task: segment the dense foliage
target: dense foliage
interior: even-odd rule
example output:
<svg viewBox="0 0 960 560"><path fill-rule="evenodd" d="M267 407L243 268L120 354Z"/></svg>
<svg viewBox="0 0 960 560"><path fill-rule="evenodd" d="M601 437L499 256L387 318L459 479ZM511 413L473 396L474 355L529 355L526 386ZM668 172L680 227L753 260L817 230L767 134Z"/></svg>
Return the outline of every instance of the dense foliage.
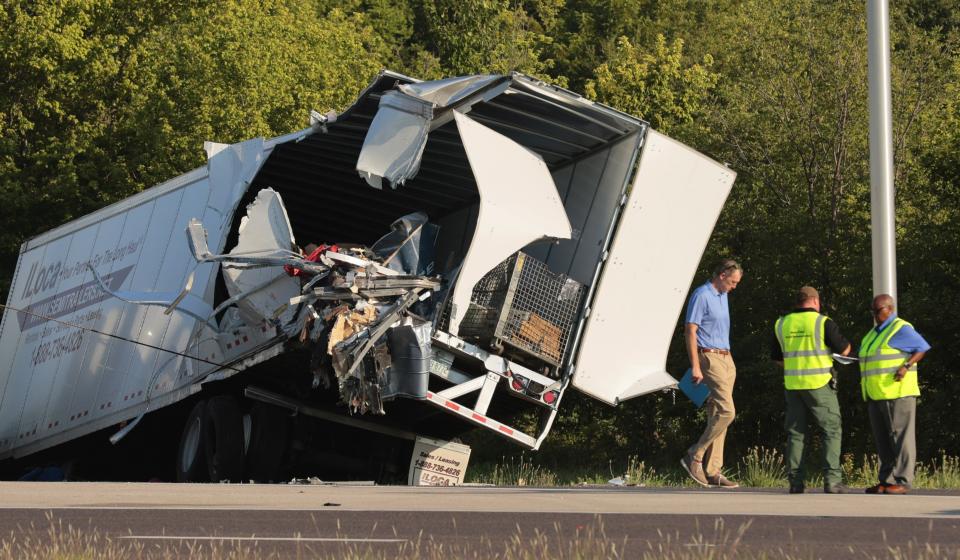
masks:
<svg viewBox="0 0 960 560"><path fill-rule="evenodd" d="M288 132L305 125L308 111L344 108L382 66L424 78L483 72L522 71L565 86L631 113L734 168L740 174L706 253L696 284L720 255L743 261L746 277L731 298L738 377L735 395L739 416L727 441L730 460L752 445L778 446L782 439L782 381L769 360L771 323L785 308L789 291L807 282L820 288L827 310L851 340L857 341L872 323L867 310L871 296L866 30L864 3L860 0L264 0L177 1L6 0L0 8L0 212L0 290L8 286L20 244L26 238L202 164L202 141L230 142ZM960 416L952 385L951 356L960 345L960 257L960 14L947 0L891 2L899 290L902 312L935 347L921 367L922 397L918 440L922 458L960 453ZM543 452L547 458L606 461L637 455L651 463L673 463L703 425L683 397L645 396L613 409L573 394ZM859 454L873 449L854 369L842 371L845 450ZM678 325L668 369L679 373L686 368Z"/></svg>

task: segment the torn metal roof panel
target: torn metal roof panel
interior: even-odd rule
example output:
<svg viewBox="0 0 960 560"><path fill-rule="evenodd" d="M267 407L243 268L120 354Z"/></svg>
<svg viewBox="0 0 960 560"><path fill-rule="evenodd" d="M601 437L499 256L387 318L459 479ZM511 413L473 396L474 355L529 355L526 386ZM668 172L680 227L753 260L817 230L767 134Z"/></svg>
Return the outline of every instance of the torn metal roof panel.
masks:
<svg viewBox="0 0 960 560"><path fill-rule="evenodd" d="M524 75L464 77L425 83L395 73L382 72L348 110L307 137L278 145L254 180L251 193L268 186L282 192L295 230L301 239L315 241L349 240L372 244L398 216L421 210L436 220L479 202L479 193L457 129L451 121L429 131L413 177L398 188L371 189L355 170L366 139L385 96L420 96L419 102L437 103L439 113L460 106L474 120L538 154L553 172L568 166L642 129L644 122ZM423 124L426 129L436 127L436 122Z"/></svg>

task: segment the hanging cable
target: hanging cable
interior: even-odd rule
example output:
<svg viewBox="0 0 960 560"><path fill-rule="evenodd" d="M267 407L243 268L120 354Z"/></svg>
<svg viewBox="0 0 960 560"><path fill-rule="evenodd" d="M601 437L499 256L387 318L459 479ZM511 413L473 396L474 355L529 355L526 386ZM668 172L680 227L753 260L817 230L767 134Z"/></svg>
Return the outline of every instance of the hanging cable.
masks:
<svg viewBox="0 0 960 560"><path fill-rule="evenodd" d="M57 323L70 327L92 332L112 338L143 346L187 358L195 360L222 368L228 369L238 372L243 371L228 365L201 358L140 341L135 340L115 334L104 332L97 329L76 324L46 316L27 310L18 308L0 303L0 308L7 309L19 313L24 313L47 321L51 321Z"/></svg>

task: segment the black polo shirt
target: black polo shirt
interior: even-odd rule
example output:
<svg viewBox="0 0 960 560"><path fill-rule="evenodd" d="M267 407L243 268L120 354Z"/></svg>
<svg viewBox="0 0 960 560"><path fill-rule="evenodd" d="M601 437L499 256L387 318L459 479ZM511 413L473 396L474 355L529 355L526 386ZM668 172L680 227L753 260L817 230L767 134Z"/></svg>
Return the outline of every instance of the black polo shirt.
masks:
<svg viewBox="0 0 960 560"><path fill-rule="evenodd" d="M834 353L842 353L847 347L849 343L840 332L839 328L833 320L828 317L825 322L824 327L825 337L827 345ZM771 359L775 361L783 361L783 354L782 349L774 331L773 336L773 343L771 346ZM800 308L792 311L791 313L807 312L816 310L812 308Z"/></svg>

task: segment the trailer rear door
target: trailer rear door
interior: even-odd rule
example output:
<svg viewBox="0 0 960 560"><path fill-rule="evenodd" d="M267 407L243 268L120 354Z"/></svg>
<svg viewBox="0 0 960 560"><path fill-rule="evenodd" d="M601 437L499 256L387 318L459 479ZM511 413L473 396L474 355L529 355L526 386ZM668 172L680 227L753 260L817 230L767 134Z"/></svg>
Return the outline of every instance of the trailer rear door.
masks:
<svg viewBox="0 0 960 560"><path fill-rule="evenodd" d="M610 405L640 395L676 385L676 380L666 372L667 352L696 269L736 175L733 171L675 140L651 130L646 135L637 171L597 286L581 340L572 384L581 391Z"/></svg>

